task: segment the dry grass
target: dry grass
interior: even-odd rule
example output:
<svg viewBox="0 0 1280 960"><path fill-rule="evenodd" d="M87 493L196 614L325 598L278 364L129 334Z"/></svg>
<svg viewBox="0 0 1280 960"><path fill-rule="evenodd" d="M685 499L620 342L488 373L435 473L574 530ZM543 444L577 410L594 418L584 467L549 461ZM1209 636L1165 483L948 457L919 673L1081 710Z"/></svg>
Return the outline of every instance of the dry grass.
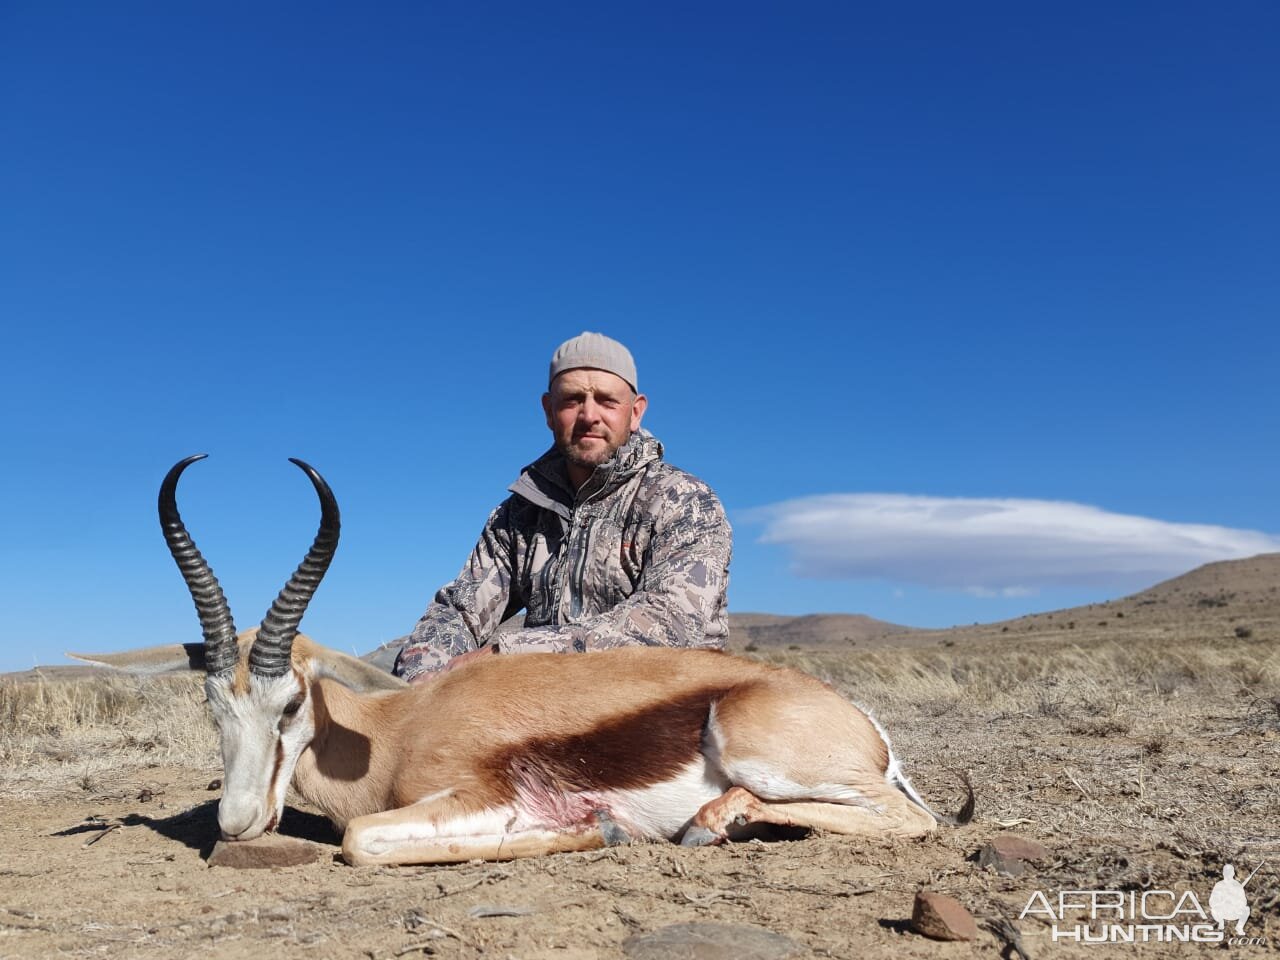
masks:
<svg viewBox="0 0 1280 960"><path fill-rule="evenodd" d="M1247 638L1227 646L1210 644L1198 636L1174 641L1159 636L1129 637L1123 639L1083 638L1072 643L1004 641L999 643L935 648L869 651L864 653L815 651L767 653L764 659L793 666L824 678L860 702L876 705L905 704L936 711L942 705L975 700L999 712L1058 716L1074 701L1088 713L1114 709L1117 702L1135 698L1175 696L1181 688L1221 698L1254 697L1280 692L1280 651L1272 639Z"/></svg>
<svg viewBox="0 0 1280 960"><path fill-rule="evenodd" d="M1078 638L1069 644L1014 642L862 653L775 652L766 659L797 666L829 681L856 701L872 707L892 734L896 750L925 792L936 798L956 793L949 768L970 770L979 797L980 811L988 820L1030 823L1030 830L1058 844L1112 842L1130 849L1171 844L1212 862L1280 853L1273 825L1280 821L1280 796L1272 784L1280 766L1280 648L1270 639L1246 638L1227 644L1196 638L1171 641L1162 635Z"/></svg>
<svg viewBox="0 0 1280 960"><path fill-rule="evenodd" d="M177 765L206 766L216 757L214 729L205 709L202 679L194 675L141 678L104 672L97 674L63 677L0 678L0 787L10 794L36 794L71 780L87 791L98 790L103 773L127 765Z"/></svg>
<svg viewBox="0 0 1280 960"><path fill-rule="evenodd" d="M939 808L954 808L959 791L952 770L969 772L979 799L975 824L919 842L883 843L814 838L804 844L693 850L651 845L502 865L358 870L323 862L284 873L249 871L233 879L207 871L195 850L216 830L206 785L217 769L216 743L197 676L138 680L111 674L0 681L0 785L8 811L0 820L16 878L2 921L27 956L174 956L213 948L228 957L337 955L389 957L421 951L420 915L461 933L467 942L432 937L431 948L458 956L615 957L626 933L697 918L752 923L796 937L821 956L930 957L937 945L895 932L919 885L957 896L980 918L1014 918L1031 890L1210 889L1228 861L1247 872L1267 860L1249 886L1252 934L1280 943L1280 791L1280 653L1269 625L1242 639L1187 624L1175 634L1137 629L1127 616L1124 629L1062 631L1049 638L1007 637L900 649L771 651L761 656L811 671L877 712L918 788ZM1040 840L1054 852L1031 876L1012 880L975 866L970 855L980 843L1007 829ZM573 903L511 922L473 917L468 907L505 903ZM1049 945L1042 924L1017 922L1034 955L1087 956L1091 949ZM82 838L100 833L106 817L124 825L90 848ZM959 956L996 955L990 937ZM143 785L168 791L145 806L137 795Z"/></svg>

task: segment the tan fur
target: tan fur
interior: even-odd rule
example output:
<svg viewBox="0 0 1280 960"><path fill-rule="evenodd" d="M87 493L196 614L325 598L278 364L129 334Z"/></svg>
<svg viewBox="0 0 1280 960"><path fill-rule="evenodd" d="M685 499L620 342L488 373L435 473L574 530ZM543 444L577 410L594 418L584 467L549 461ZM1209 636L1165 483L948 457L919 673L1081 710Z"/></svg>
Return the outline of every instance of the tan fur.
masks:
<svg viewBox="0 0 1280 960"><path fill-rule="evenodd" d="M378 828L416 823L438 824L516 803L519 782L509 771L524 764L561 791L598 790L602 784L638 790L675 774L703 747L704 727L712 717L725 742L722 766L752 764L796 785L844 784L864 799L809 802L810 797L762 798L737 786L727 820L709 803L695 821L721 835L735 817L860 834L920 835L934 828L934 819L887 782L888 748L868 716L818 680L800 673L711 651L635 648L571 656L536 654L482 658L419 686L398 692L359 695L330 680L318 680L311 688L316 737L296 767L294 786L347 833L343 852L351 863L428 863L516 856L602 846L605 840L590 818L554 829L505 834L501 843L478 837L421 838L375 855L362 850L360 839ZM304 662L323 648L295 643L295 662Z"/></svg>
<svg viewBox="0 0 1280 960"><path fill-rule="evenodd" d="M232 693L237 696L246 696L250 688L250 675L248 658L251 647L257 636L259 628L255 627L237 634L236 638L239 654L230 688Z"/></svg>
<svg viewBox="0 0 1280 960"><path fill-rule="evenodd" d="M882 781L889 762L888 746L866 714L839 696L835 691L806 674L780 670L770 674L770 683L717 705L716 718L722 726L734 730L734 747L721 758L727 764L754 759L787 758L787 766L797 782L820 782L832 779L832 771L866 770L877 774ZM820 751L806 733L817 728L826 728Z"/></svg>
<svg viewBox="0 0 1280 960"><path fill-rule="evenodd" d="M345 831L344 854L352 863L446 863L478 858L497 859L599 847L629 834L719 843L745 823L782 824L864 835L920 836L936 827L935 818L888 779L889 747L869 716L820 681L799 672L707 650L628 648L574 655L536 654L483 657L414 688L298 634L292 646L293 680L308 699L302 715L312 728L292 771L293 787ZM114 667L152 672L191 664L190 649L176 646L98 659ZM232 696L247 696L258 682L246 669L255 629L238 636L241 655L231 686Z"/></svg>
<svg viewBox="0 0 1280 960"><path fill-rule="evenodd" d="M311 688L313 714L316 733L310 747L302 753L294 774L294 788L322 811L342 830L351 819L396 807L398 757L405 734L405 719L412 715L416 691L407 689L398 693L360 695L333 681L321 678Z"/></svg>

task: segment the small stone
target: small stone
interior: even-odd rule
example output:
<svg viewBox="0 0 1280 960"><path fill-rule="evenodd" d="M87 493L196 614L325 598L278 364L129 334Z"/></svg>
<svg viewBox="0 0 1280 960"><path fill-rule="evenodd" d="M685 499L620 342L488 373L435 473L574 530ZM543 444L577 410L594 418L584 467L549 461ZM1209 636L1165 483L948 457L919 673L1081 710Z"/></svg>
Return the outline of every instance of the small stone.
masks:
<svg viewBox="0 0 1280 960"><path fill-rule="evenodd" d="M977 925L973 917L959 901L952 897L928 891L918 891L915 898L911 926L916 932L932 939L951 941L976 939L978 935Z"/></svg>
<svg viewBox="0 0 1280 960"><path fill-rule="evenodd" d="M249 841L230 841L218 840L207 860L208 865L241 869L255 869L298 866L316 861L322 852L318 845L301 839L276 835L265 835Z"/></svg>
<svg viewBox="0 0 1280 960"><path fill-rule="evenodd" d="M222 779L214 779L207 784L206 790L211 791L215 791L221 789L222 785Z"/></svg>
<svg viewBox="0 0 1280 960"><path fill-rule="evenodd" d="M1027 863L1048 859L1052 853L1045 847L1034 841L1011 834L1002 834L996 836L992 841L979 848L975 856L977 864L981 867L992 867L996 872L1009 877L1021 876L1028 871Z"/></svg>
<svg viewBox="0 0 1280 960"><path fill-rule="evenodd" d="M646 934L633 935L623 943L623 953L632 960L785 960L808 952L793 940L759 927L733 924L690 922L671 925Z"/></svg>
<svg viewBox="0 0 1280 960"><path fill-rule="evenodd" d="M1019 877L1028 872L1029 868L1027 862L1016 858L1003 858L988 845L985 845L977 851L976 860L979 867L991 868L999 875L1012 878Z"/></svg>
<svg viewBox="0 0 1280 960"><path fill-rule="evenodd" d="M999 855L1033 862L1048 859L1051 855L1051 851L1038 842L1013 834L999 834L989 844Z"/></svg>

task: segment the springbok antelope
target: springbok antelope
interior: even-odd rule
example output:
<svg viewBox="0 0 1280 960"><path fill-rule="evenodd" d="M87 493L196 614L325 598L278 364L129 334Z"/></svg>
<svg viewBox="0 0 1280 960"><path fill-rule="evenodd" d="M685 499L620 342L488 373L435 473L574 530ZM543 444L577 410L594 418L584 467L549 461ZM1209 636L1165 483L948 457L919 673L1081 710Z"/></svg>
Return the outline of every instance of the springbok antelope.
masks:
<svg viewBox="0 0 1280 960"><path fill-rule="evenodd" d="M754 824L817 828L843 834L912 837L929 833L940 821L965 822L972 816L973 794L956 818L934 814L904 777L884 732L872 717L811 676L713 651L636 648L573 655L535 654L483 657L413 688L361 660L314 644L297 627L335 552L340 528L337 501L319 472L296 458L320 497L322 516L315 542L258 627L238 635L219 583L185 529L176 504L177 480L198 455L176 463L160 486L159 513L164 536L194 600L205 641L120 654L76 655L79 659L142 673L179 669L205 670L208 702L220 735L225 780L217 818L224 840L250 840L277 827L289 783L344 831L343 856L351 864L447 863L593 849L637 838L663 838L693 845L720 843Z"/></svg>

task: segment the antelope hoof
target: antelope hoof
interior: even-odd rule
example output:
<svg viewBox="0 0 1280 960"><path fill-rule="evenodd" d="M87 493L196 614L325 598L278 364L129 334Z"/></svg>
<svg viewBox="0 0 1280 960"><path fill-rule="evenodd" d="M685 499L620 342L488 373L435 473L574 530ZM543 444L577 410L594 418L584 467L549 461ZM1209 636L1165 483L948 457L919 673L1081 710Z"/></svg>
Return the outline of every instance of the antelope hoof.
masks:
<svg viewBox="0 0 1280 960"><path fill-rule="evenodd" d="M681 845L688 847L697 847L722 843L727 839L724 835L716 833L705 827L697 825L691 825L686 830L681 840Z"/></svg>
<svg viewBox="0 0 1280 960"><path fill-rule="evenodd" d="M593 812L606 845L615 846L629 844L632 839L628 833L614 821L608 811L600 809Z"/></svg>

